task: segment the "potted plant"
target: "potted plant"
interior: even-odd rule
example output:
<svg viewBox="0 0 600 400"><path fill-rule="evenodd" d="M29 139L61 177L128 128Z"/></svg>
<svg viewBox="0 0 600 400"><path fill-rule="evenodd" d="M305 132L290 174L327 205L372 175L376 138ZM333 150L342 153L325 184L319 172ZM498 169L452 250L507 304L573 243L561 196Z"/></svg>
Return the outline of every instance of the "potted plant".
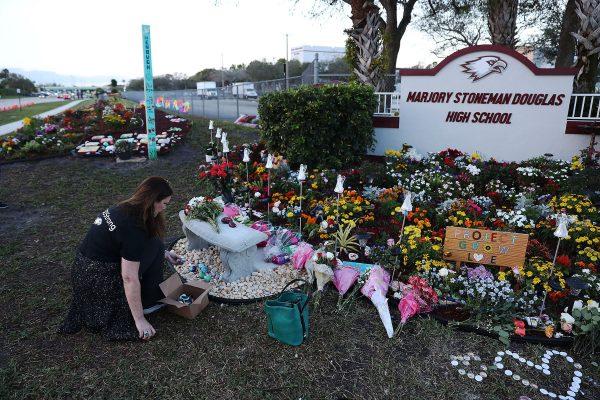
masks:
<svg viewBox="0 0 600 400"><path fill-rule="evenodd" d="M122 160L126 160L130 159L134 150L134 144L128 140L121 140L116 142L115 148L115 152L118 158Z"/></svg>

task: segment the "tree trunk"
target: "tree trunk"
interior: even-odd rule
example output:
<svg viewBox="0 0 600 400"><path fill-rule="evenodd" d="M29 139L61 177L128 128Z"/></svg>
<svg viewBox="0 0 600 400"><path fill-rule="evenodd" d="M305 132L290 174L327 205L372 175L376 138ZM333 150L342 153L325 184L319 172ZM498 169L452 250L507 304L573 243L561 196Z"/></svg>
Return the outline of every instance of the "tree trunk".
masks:
<svg viewBox="0 0 600 400"><path fill-rule="evenodd" d="M577 62L576 67L580 69L578 76L574 85L574 93L595 93L596 77L597 78L599 58L597 53L590 56L579 56Z"/></svg>
<svg viewBox="0 0 600 400"><path fill-rule="evenodd" d="M573 66L574 62L576 46L576 40L570 33L578 31L579 21L575 11L576 7L576 0L568 0L565 11L563 15L561 29L558 46L558 52L555 67L569 67Z"/></svg>
<svg viewBox="0 0 600 400"><path fill-rule="evenodd" d="M391 75L395 75L398 55L402 38L412 18L412 13L417 0L409 0L404 4L402 17L399 24L397 14L397 0L380 0L381 3L386 12L386 17L384 33L384 43L383 54L386 61L386 65L384 69L386 86L385 90L392 90L395 82L387 76Z"/></svg>
<svg viewBox="0 0 600 400"><path fill-rule="evenodd" d="M516 23L519 0L489 0L488 5L488 25L492 42L492 43L507 46L514 49L516 43Z"/></svg>
<svg viewBox="0 0 600 400"><path fill-rule="evenodd" d="M381 34L381 27L382 21L378 8L370 8L365 19L361 21L349 31L349 36L353 40L357 50L356 57L356 63L354 66L354 72L361 82L372 85L376 91L380 91L384 89L384 83L382 77L382 66L379 61L382 55ZM365 6L369 6L371 3L365 1Z"/></svg>
<svg viewBox="0 0 600 400"><path fill-rule="evenodd" d="M597 17L600 15L600 0L578 0L576 12L580 22L578 32L572 34L577 41L577 59L576 66L578 70L574 85L574 91L578 93L595 93L595 86L598 69L600 46L600 18Z"/></svg>

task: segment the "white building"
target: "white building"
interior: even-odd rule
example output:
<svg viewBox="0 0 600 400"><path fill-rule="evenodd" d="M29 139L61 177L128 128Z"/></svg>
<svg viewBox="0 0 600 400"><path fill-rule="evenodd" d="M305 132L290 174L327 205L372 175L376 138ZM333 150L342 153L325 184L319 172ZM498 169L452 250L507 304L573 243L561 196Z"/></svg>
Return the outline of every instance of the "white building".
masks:
<svg viewBox="0 0 600 400"><path fill-rule="evenodd" d="M320 62L329 62L345 56L345 47L312 46L304 45L305 46L295 47L291 49L291 58L299 61L302 63L311 63L315 58L315 54L318 54L318 58Z"/></svg>

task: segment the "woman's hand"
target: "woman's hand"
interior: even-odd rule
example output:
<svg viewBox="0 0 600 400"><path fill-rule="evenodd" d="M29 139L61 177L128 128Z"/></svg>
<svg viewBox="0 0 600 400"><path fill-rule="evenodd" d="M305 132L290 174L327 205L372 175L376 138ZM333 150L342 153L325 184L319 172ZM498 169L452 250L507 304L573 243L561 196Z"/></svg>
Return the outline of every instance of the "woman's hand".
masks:
<svg viewBox="0 0 600 400"><path fill-rule="evenodd" d="M143 318L135 322L139 335L139 338L144 340L148 340L153 337L156 333L155 329L152 326L145 318Z"/></svg>
<svg viewBox="0 0 600 400"><path fill-rule="evenodd" d="M165 257L170 263L174 265L178 265L183 264L184 260L184 259L172 251L165 251Z"/></svg>

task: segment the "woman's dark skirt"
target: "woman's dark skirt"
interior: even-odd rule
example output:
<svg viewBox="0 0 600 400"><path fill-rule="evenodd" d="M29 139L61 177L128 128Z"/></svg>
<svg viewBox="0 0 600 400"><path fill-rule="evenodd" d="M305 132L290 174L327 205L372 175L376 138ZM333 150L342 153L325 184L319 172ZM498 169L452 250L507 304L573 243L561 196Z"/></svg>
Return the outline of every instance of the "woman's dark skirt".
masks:
<svg viewBox="0 0 600 400"><path fill-rule="evenodd" d="M125 295L120 264L93 260L88 258L77 252L73 266L71 276L73 291L73 295L68 316L58 331L64 333L71 334L79 332L83 328L93 332L99 332L108 340L136 340L139 336Z"/></svg>

